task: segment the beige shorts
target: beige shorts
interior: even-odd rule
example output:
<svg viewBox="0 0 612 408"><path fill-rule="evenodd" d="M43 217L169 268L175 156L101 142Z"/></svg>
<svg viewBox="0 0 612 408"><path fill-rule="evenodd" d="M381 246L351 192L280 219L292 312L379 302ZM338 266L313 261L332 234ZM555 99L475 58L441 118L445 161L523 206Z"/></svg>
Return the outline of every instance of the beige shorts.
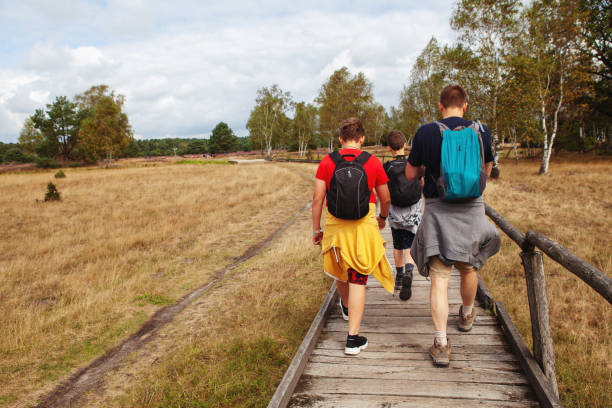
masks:
<svg viewBox="0 0 612 408"><path fill-rule="evenodd" d="M451 275L451 271L452 267L445 264L436 256L430 257L428 262L429 268L429 276L439 278L445 278L449 279ZM462 262L455 262L454 265L457 270L461 273L465 273L476 272L476 269L470 264Z"/></svg>

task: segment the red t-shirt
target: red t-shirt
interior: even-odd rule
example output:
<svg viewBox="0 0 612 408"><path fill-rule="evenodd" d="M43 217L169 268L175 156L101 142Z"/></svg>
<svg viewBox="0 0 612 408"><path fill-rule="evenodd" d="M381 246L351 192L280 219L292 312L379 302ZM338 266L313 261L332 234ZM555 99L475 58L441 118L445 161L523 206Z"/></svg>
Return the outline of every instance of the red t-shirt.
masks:
<svg viewBox="0 0 612 408"><path fill-rule="evenodd" d="M387 183L389 179L386 174L381 163L378 158L372 155L364 165L364 169L366 172L368 183L368 187L371 192L370 203L376 203L376 198L374 190L375 187ZM327 190L329 190L332 177L336 166L332 159L327 155L321 160L316 173L316 178L326 182ZM356 158L362 151L358 149L350 148L345 149L341 149L339 154L354 154ZM347 156L344 160L351 161L355 158L351 156Z"/></svg>

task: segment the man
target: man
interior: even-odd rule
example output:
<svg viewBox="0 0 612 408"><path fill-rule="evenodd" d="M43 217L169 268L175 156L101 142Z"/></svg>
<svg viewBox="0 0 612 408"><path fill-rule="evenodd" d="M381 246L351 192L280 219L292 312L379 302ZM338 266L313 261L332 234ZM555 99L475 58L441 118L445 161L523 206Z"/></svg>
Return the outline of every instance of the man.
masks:
<svg viewBox="0 0 612 408"><path fill-rule="evenodd" d="M489 257L499 251L500 241L496 228L486 219L482 196L460 202L447 202L440 199L437 182L440 177L441 161L442 133L441 129L446 128L452 130L459 127L468 127L473 123L463 119L467 106L467 96L465 91L460 85L448 85L441 91L439 107L443 118L439 123L434 122L420 127L414 138L406 169L406 176L410 181L424 175L425 181L423 192L426 202L423 217L410 252L421 274L431 278L430 296L430 305L434 328L434 342L430 349L430 354L436 366L449 366L451 347L446 334L448 314L448 285L453 264L460 273L462 304L459 309L458 326L460 331L470 332L477 312L473 307L477 289L478 279L477 272ZM483 151L485 175L490 173L493 162L490 133L486 127L478 124Z"/></svg>

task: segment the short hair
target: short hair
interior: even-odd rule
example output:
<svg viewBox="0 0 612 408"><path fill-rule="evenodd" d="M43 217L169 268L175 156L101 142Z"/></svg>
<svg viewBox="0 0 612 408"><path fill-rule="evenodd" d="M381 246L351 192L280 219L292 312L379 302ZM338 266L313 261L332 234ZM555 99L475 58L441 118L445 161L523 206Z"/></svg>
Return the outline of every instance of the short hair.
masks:
<svg viewBox="0 0 612 408"><path fill-rule="evenodd" d="M451 84L444 87L440 95L440 102L444 108L455 107L462 108L467 101L467 94L465 90L459 85L455 84Z"/></svg>
<svg viewBox="0 0 612 408"><path fill-rule="evenodd" d="M339 130L339 135L342 140L347 141L351 140L358 141L364 136L365 132L360 119L355 117L351 117L344 120L341 124Z"/></svg>
<svg viewBox="0 0 612 408"><path fill-rule="evenodd" d="M402 132L398 130L393 130L388 134L387 139L387 143L390 148L394 151L395 151L399 150L403 148L406 142L406 139Z"/></svg>

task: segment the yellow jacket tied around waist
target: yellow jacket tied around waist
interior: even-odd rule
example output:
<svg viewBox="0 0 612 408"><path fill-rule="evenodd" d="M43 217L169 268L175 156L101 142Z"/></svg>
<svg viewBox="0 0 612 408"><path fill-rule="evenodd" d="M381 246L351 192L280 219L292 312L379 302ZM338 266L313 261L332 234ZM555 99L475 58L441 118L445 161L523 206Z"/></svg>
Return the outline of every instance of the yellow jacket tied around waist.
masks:
<svg viewBox="0 0 612 408"><path fill-rule="evenodd" d="M348 281L348 269L351 268L364 275L373 275L389 293L393 294L394 286L394 280L389 263L385 255L384 240L381 236L376 218L376 207L375 203L370 203L369 213L364 217L357 220L347 220L336 218L326 209L326 218L322 246L322 252L324 256L324 268L325 272L342 281Z"/></svg>

